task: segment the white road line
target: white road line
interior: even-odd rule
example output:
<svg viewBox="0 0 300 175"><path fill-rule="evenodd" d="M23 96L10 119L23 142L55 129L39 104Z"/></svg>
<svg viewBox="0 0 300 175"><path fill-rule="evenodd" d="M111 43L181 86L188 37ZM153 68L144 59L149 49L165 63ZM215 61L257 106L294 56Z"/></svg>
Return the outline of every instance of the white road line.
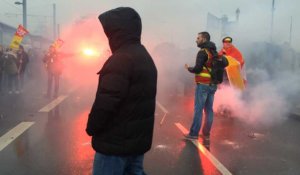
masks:
<svg viewBox="0 0 300 175"><path fill-rule="evenodd" d="M91 145L91 142L84 142L86 143L82 143L82 146Z"/></svg>
<svg viewBox="0 0 300 175"><path fill-rule="evenodd" d="M193 139L189 140L200 150L203 155L205 155L216 168L224 175L232 175L230 171L214 157L201 143L200 144L198 140L191 140ZM175 124L183 134L188 134L188 130L183 126L179 123L175 123Z"/></svg>
<svg viewBox="0 0 300 175"><path fill-rule="evenodd" d="M165 113L160 123L160 125L162 125L167 114L168 113Z"/></svg>
<svg viewBox="0 0 300 175"><path fill-rule="evenodd" d="M8 145L24 132L35 123L33 122L22 122L19 124L4 135L1 137L0 138L0 151L1 151Z"/></svg>
<svg viewBox="0 0 300 175"><path fill-rule="evenodd" d="M69 96L63 95L61 96L60 96L47 105L38 111L41 112L48 112L50 111L63 101L64 99L68 97Z"/></svg>
<svg viewBox="0 0 300 175"><path fill-rule="evenodd" d="M156 103L161 110L165 113L169 113L167 109L166 111L166 108L157 101L156 102Z"/></svg>

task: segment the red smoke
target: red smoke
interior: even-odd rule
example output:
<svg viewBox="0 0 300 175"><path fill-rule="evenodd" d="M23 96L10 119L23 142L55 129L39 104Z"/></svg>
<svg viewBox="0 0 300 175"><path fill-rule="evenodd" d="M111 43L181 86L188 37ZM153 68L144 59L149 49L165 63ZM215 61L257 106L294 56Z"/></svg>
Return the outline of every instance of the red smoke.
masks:
<svg viewBox="0 0 300 175"><path fill-rule="evenodd" d="M107 39L104 33L101 25L97 18L85 18L78 21L63 28L61 38L64 42L64 44L59 51L65 54L65 68L63 76L70 82L72 86L89 86L94 85L98 82L98 78L96 74L101 68L106 59L109 57L110 53Z"/></svg>

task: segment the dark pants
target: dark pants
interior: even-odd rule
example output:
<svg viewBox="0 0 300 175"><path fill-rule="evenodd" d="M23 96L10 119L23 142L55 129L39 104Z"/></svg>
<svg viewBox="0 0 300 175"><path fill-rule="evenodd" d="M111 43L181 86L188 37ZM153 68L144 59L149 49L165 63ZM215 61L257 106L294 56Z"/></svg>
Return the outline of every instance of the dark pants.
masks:
<svg viewBox="0 0 300 175"><path fill-rule="evenodd" d="M19 84L21 89L23 89L24 83L24 78L25 72L20 72L19 77Z"/></svg>
<svg viewBox="0 0 300 175"><path fill-rule="evenodd" d="M8 77L8 87L9 91L14 91L12 90L18 91L19 89L19 87L18 74L9 74Z"/></svg>
<svg viewBox="0 0 300 175"><path fill-rule="evenodd" d="M57 97L59 88L59 76L61 75L50 73L52 72L48 72L48 81L47 96L49 96L50 98L51 94L53 81L54 79L54 97Z"/></svg>
<svg viewBox="0 0 300 175"><path fill-rule="evenodd" d="M213 108L214 96L217 89L217 85L211 85L197 84L195 92L195 98L194 113L194 117L192 125L190 129L190 133L188 133L192 136L198 136L201 128L202 122L203 110L203 108L206 115L205 117L204 124L202 131L203 135L205 136L209 136L213 122Z"/></svg>
<svg viewBox="0 0 300 175"><path fill-rule="evenodd" d="M99 153L95 153L95 156L93 168L93 175L146 175L143 170L143 163L144 155L132 156L118 156L106 155Z"/></svg>

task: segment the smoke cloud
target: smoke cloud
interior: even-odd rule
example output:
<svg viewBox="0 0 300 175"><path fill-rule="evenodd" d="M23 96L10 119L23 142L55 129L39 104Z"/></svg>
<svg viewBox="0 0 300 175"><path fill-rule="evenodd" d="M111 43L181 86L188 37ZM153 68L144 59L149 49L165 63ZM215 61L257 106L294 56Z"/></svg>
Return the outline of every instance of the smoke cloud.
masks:
<svg viewBox="0 0 300 175"><path fill-rule="evenodd" d="M267 72L262 70L256 69L252 74L249 70L248 75L257 77L257 84L253 86L249 85L248 89L243 94L239 91L228 87L221 89L216 93L216 98L215 109L219 108L222 105L227 105L232 111L234 116L248 122L252 124L261 124L270 125L277 124L283 121L287 118L289 114L295 107L295 103L299 97L300 81L299 77L296 75L300 72L291 73L293 72L283 72L280 74L278 73L275 79L270 80Z"/></svg>
<svg viewBox="0 0 300 175"><path fill-rule="evenodd" d="M65 69L64 76L69 82L70 86L75 87L96 87L98 80L97 71L98 73L106 60L110 56L110 52L107 39L104 33L101 25L97 18L93 16L94 17L86 17L76 21L77 22L64 26L61 37L64 41L64 44L60 50L65 57ZM86 54L86 50L88 50L88 54Z"/></svg>

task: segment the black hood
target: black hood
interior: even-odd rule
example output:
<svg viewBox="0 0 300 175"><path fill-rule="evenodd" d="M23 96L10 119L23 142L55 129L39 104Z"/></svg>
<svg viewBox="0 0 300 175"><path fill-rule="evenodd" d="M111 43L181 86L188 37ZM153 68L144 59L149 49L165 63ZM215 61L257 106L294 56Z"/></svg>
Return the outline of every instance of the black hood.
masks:
<svg viewBox="0 0 300 175"><path fill-rule="evenodd" d="M205 49L204 48L212 51L216 51L216 47L215 43L214 43L210 41L207 41L197 46L200 47L201 49Z"/></svg>
<svg viewBox="0 0 300 175"><path fill-rule="evenodd" d="M136 43L140 43L142 26L141 21L141 19L139 15L134 9L127 7L118 7L120 8L113 9L103 13L98 17L103 27L105 33L108 38L110 47L112 52L114 52L119 49L122 45L127 44Z"/></svg>

